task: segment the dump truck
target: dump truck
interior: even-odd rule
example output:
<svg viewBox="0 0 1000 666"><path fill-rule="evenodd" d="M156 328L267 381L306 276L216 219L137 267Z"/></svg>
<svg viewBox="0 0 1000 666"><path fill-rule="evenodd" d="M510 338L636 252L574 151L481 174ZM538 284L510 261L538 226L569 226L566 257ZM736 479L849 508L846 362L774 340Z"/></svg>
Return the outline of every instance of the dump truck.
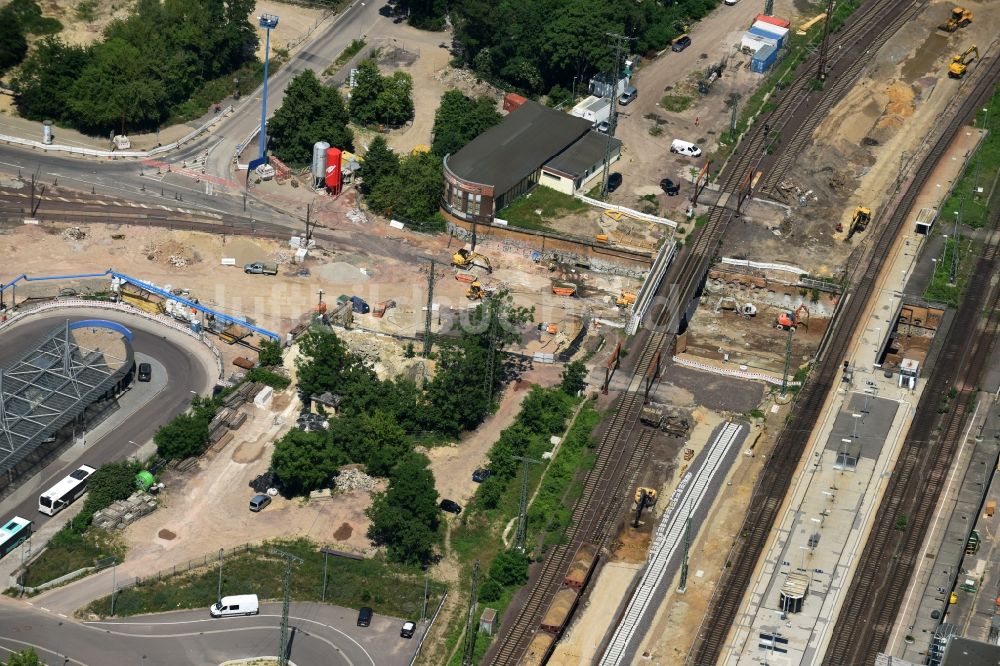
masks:
<svg viewBox="0 0 1000 666"><path fill-rule="evenodd" d="M278 268L276 264L272 264L261 262L255 262L244 265L244 272L248 274L278 275Z"/></svg>

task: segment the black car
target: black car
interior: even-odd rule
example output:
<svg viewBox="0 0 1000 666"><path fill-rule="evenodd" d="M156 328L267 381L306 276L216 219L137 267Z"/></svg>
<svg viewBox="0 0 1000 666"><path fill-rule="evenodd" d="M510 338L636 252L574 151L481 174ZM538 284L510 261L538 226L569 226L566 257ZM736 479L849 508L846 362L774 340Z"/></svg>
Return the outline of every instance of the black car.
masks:
<svg viewBox="0 0 1000 666"><path fill-rule="evenodd" d="M393 13L393 8L390 4L386 4L379 9L379 15L386 17L391 17Z"/></svg>
<svg viewBox="0 0 1000 666"><path fill-rule="evenodd" d="M675 52L680 52L687 48L692 43L690 36L685 35L676 39L671 46L671 50Z"/></svg>
<svg viewBox="0 0 1000 666"><path fill-rule="evenodd" d="M362 607L359 611L357 622L357 626L362 627L369 627L373 616L373 612L372 608L368 607Z"/></svg>
<svg viewBox="0 0 1000 666"><path fill-rule="evenodd" d="M660 181L660 188L669 196L674 196L678 195L679 191L679 185L675 183L669 179L665 178Z"/></svg>
<svg viewBox="0 0 1000 666"><path fill-rule="evenodd" d="M139 363L137 371L137 378L139 382L149 382L151 379L151 365L148 363Z"/></svg>
<svg viewBox="0 0 1000 666"><path fill-rule="evenodd" d="M478 468L473 472L472 476L472 480L477 483L481 483L485 481L492 473L488 468Z"/></svg>
<svg viewBox="0 0 1000 666"><path fill-rule="evenodd" d="M610 174L608 178L607 189L609 193L617 190L621 186L623 179L621 173L615 172Z"/></svg>
<svg viewBox="0 0 1000 666"><path fill-rule="evenodd" d="M441 510L458 515L460 514L462 510L461 506L457 503L449 499L444 499L440 502L439 506Z"/></svg>
<svg viewBox="0 0 1000 666"><path fill-rule="evenodd" d="M411 639L414 635L416 626L414 622L410 621L405 621L401 628L400 635L402 638Z"/></svg>

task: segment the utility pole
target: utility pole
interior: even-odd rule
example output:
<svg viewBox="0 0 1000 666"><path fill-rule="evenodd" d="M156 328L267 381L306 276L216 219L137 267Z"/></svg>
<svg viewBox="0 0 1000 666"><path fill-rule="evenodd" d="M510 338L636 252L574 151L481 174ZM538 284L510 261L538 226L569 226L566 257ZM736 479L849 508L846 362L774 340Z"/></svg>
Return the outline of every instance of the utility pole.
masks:
<svg viewBox="0 0 1000 666"><path fill-rule="evenodd" d="M475 622L475 618L478 596L479 560L476 560L473 565L471 580L470 596L468 609L462 665L465 666L472 666L473 662L478 627Z"/></svg>
<svg viewBox="0 0 1000 666"><path fill-rule="evenodd" d="M304 563L302 559L289 553L271 547L270 554L283 558L285 561L285 569L283 585L283 605L280 631L279 666L288 666L289 632L288 620L290 601L290 581L293 564L299 564Z"/></svg>
<svg viewBox="0 0 1000 666"><path fill-rule="evenodd" d="M764 14L768 16L773 16L773 0L766 0L764 10Z"/></svg>
<svg viewBox="0 0 1000 666"><path fill-rule="evenodd" d="M484 304L489 321L486 333L489 346L487 362L487 371L485 374L486 388L489 400L491 404L494 392L494 377L496 365L496 358L498 354L497 344L500 338L500 333L499 310L501 299L494 296L486 301Z"/></svg>
<svg viewBox="0 0 1000 666"><path fill-rule="evenodd" d="M786 345L784 363L784 368L780 395L784 396L787 392L788 380L788 374L790 369L792 349L792 339L794 331L794 326L788 328L788 334L786 340Z"/></svg>
<svg viewBox="0 0 1000 666"><path fill-rule="evenodd" d="M433 302L433 293L435 274L435 267L436 261L430 258L430 267L428 279L428 292L425 322L424 336L423 357L428 357L431 351L432 344L431 339L432 308Z"/></svg>
<svg viewBox="0 0 1000 666"><path fill-rule="evenodd" d="M731 112L730 125L730 141L734 143L736 139L737 115L738 103L741 97L740 93L734 92L729 94L726 103L730 108ZM765 142L767 138L765 135Z"/></svg>
<svg viewBox="0 0 1000 666"><path fill-rule="evenodd" d="M219 574L218 583L217 602L221 603L222 595L222 585L223 561L224 549L220 547L219 552Z"/></svg>
<svg viewBox="0 0 1000 666"><path fill-rule="evenodd" d="M821 42L817 76L820 81L825 81L826 77L826 69L828 50L828 38L830 26L830 22L833 10L834 0L828 0L826 15L824 22L824 30L823 37Z"/></svg>
<svg viewBox="0 0 1000 666"><path fill-rule="evenodd" d="M527 513L529 477L529 465L534 464L541 464L542 461L521 456L514 456L514 459L522 462L523 466L523 470L522 487L519 508L517 530L515 540L515 549L519 551L523 552L525 548L527 521Z"/></svg>
<svg viewBox="0 0 1000 666"><path fill-rule="evenodd" d="M305 222L305 247L308 248L310 239L312 231L310 224L311 220L311 202L307 206L307 214Z"/></svg>
<svg viewBox="0 0 1000 666"><path fill-rule="evenodd" d="M614 42L614 62L611 74L611 103L606 146L603 168L601 192L603 197L608 193L608 183L610 163L614 145L614 136L617 119L617 84L622 74L622 51L632 38L614 33L605 33Z"/></svg>
<svg viewBox="0 0 1000 666"><path fill-rule="evenodd" d="M690 515L687 516L685 523L684 546L683 560L682 561L680 582L677 591L682 594L686 592L686 587L688 572L688 561L690 542Z"/></svg>

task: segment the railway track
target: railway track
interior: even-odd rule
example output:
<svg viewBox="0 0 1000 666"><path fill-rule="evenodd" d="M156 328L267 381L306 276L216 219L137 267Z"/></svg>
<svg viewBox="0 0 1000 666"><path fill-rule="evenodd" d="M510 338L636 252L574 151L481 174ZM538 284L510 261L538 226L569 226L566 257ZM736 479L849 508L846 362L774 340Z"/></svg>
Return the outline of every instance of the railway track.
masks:
<svg viewBox="0 0 1000 666"><path fill-rule="evenodd" d="M990 295L992 278L997 268L996 254L1000 231L1000 209L993 214L994 231L978 260L945 346L930 376L874 524L835 626L823 663L831 666L846 663L871 664L887 643L913 572L920 557L935 505L942 491L956 451L961 444L963 426L970 398L975 394L978 376L985 366L1000 323L1000 292ZM957 390L946 415L938 415L938 406L948 398L949 387ZM937 424L943 434L937 439L927 437ZM896 529L901 517L906 519L905 532ZM982 87L990 92L997 80L990 76L991 85ZM881 599L879 604L870 604L873 598Z"/></svg>
<svg viewBox="0 0 1000 666"><path fill-rule="evenodd" d="M917 170L910 188L901 196L890 217L881 225L867 261L858 271L845 308L836 320L826 348L822 350L814 374L795 401L792 420L779 435L770 462L764 469L752 496L746 520L740 532L744 537L733 546L727 567L717 587L707 615L688 655L687 664L715 664L720 656L724 642L735 619L759 557L762 552L805 445L822 408L826 395L835 382L854 330L873 291L882 258L887 256L894 239L905 220L923 183L959 128L975 112L998 78L995 58L988 74L980 79L975 88L947 123L939 138ZM848 660L834 664L859 663ZM883 10L891 3L881 3Z"/></svg>

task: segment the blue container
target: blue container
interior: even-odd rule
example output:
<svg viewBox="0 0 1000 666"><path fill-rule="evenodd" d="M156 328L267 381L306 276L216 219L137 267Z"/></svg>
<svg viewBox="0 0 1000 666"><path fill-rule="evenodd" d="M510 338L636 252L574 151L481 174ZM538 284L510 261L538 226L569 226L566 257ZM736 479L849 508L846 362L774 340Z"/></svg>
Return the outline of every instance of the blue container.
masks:
<svg viewBox="0 0 1000 666"><path fill-rule="evenodd" d="M784 44L785 36L769 30L755 23L747 32L756 36L776 41L778 49L782 48Z"/></svg>
<svg viewBox="0 0 1000 666"><path fill-rule="evenodd" d="M764 73L776 62L778 50L775 47L768 45L758 50L751 60L751 71L758 73Z"/></svg>
<svg viewBox="0 0 1000 666"><path fill-rule="evenodd" d="M202 327L201 323L196 321L197 322L191 322L190 327L192 331L196 333L200 333L202 329Z"/></svg>

